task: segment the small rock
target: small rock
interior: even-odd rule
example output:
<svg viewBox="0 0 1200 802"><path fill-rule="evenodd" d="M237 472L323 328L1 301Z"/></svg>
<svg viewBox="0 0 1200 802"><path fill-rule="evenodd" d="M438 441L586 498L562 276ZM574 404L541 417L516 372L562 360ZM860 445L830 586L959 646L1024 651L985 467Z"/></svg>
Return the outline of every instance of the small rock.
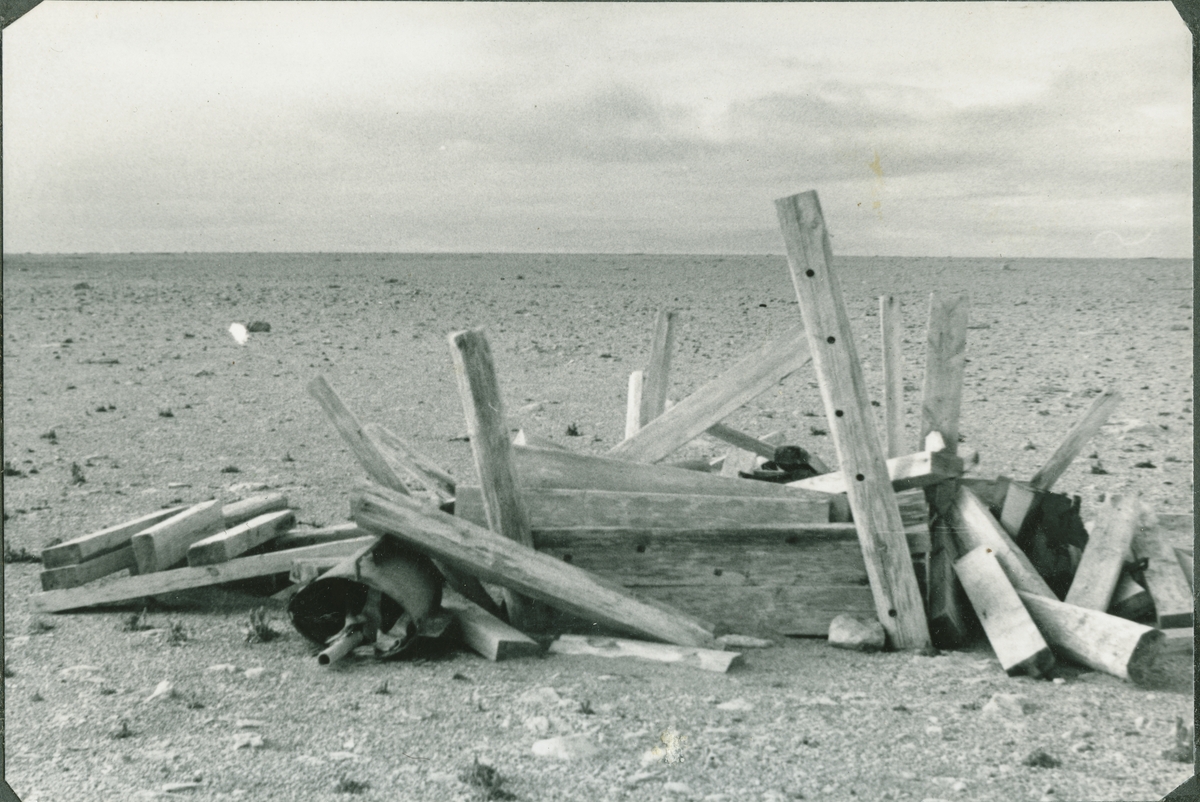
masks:
<svg viewBox="0 0 1200 802"><path fill-rule="evenodd" d="M163 785L162 790L167 793L178 792L197 789L203 787L203 782L175 782L173 783L167 783Z"/></svg>
<svg viewBox="0 0 1200 802"><path fill-rule="evenodd" d="M1056 677L1051 680L1054 685L1061 685L1066 684L1066 679L1061 677Z"/></svg>
<svg viewBox="0 0 1200 802"><path fill-rule="evenodd" d="M940 738L943 733L943 727L936 725L931 725L926 727L924 731L927 736Z"/></svg>
<svg viewBox="0 0 1200 802"><path fill-rule="evenodd" d="M727 634L716 638L717 643L721 645L723 649L768 648L772 647L776 644L770 640L762 639L749 636L733 634Z"/></svg>
<svg viewBox="0 0 1200 802"><path fill-rule="evenodd" d="M266 722L260 720L250 719L237 719L234 723L234 728L239 729L259 728L265 726Z"/></svg>
<svg viewBox="0 0 1200 802"><path fill-rule="evenodd" d="M901 779L909 781L916 780L918 775L914 772L905 770L904 771L900 771L898 775Z"/></svg>
<svg viewBox="0 0 1200 802"><path fill-rule="evenodd" d="M657 779L662 776L661 772L654 772L642 771L634 774L624 780L624 785L629 788L636 787L651 780Z"/></svg>
<svg viewBox="0 0 1200 802"><path fill-rule="evenodd" d="M1090 473L1097 475L1106 475L1109 473L1103 466L1099 458L1095 458L1090 461Z"/></svg>
<svg viewBox="0 0 1200 802"><path fill-rule="evenodd" d="M967 791L967 786L965 782L960 780L953 783L951 787L952 790L959 793L963 793Z"/></svg>
<svg viewBox="0 0 1200 802"><path fill-rule="evenodd" d="M1094 746L1088 742L1082 741L1074 743L1070 746L1070 750L1076 753L1082 753L1089 752L1094 750Z"/></svg>
<svg viewBox="0 0 1200 802"><path fill-rule="evenodd" d="M544 407L544 402L535 402L533 403L527 404L515 410L517 415L527 415L537 413L543 411Z"/></svg>
<svg viewBox="0 0 1200 802"><path fill-rule="evenodd" d="M258 492L267 490L271 487L267 483L259 482L243 482L231 485L226 488L228 492L235 495Z"/></svg>
<svg viewBox="0 0 1200 802"><path fill-rule="evenodd" d="M1022 761L1023 765L1036 768L1056 768L1061 766L1061 760L1041 749L1036 749L1025 757Z"/></svg>
<svg viewBox="0 0 1200 802"><path fill-rule="evenodd" d="M147 703L165 697L169 697L173 695L173 684L168 680L162 680L156 687L150 696L143 700Z"/></svg>
<svg viewBox="0 0 1200 802"><path fill-rule="evenodd" d="M254 749L264 747L264 742L262 736L257 733L248 732L238 733L234 736L234 749L249 748Z"/></svg>
<svg viewBox="0 0 1200 802"><path fill-rule="evenodd" d="M237 670L235 665L231 664L216 664L205 668L206 672L218 672L233 673Z"/></svg>
<svg viewBox="0 0 1200 802"><path fill-rule="evenodd" d="M593 758L599 755L602 750L585 735L567 735L536 741L532 746L532 751L535 756L567 761L573 761Z"/></svg>
<svg viewBox="0 0 1200 802"><path fill-rule="evenodd" d="M246 331L252 333L271 332L271 326L268 322L262 321L254 321L246 326Z"/></svg>
<svg viewBox="0 0 1200 802"><path fill-rule="evenodd" d="M726 711L749 711L754 709L754 705L750 702L741 697L716 705L716 709Z"/></svg>
<svg viewBox="0 0 1200 802"><path fill-rule="evenodd" d="M551 706L557 706L561 699L560 695L552 688L543 686L531 689L520 695L517 699L518 703Z"/></svg>
<svg viewBox="0 0 1200 802"><path fill-rule="evenodd" d="M1030 451L1037 450L1037 446L1030 440L1026 440L1022 446L1022 449Z"/></svg>
<svg viewBox="0 0 1200 802"><path fill-rule="evenodd" d="M877 652L885 646L885 633L878 621L874 620L865 623L848 614L840 614L830 622L828 641L829 645L838 648L868 652Z"/></svg>
<svg viewBox="0 0 1200 802"><path fill-rule="evenodd" d="M243 672L245 677L249 679L254 679L263 675L266 670L264 667L255 667L253 668L248 668Z"/></svg>
<svg viewBox="0 0 1200 802"><path fill-rule="evenodd" d="M523 722L523 726L527 729L536 734L544 734L548 732L550 728L550 720L545 716L533 716L528 718Z"/></svg>
<svg viewBox="0 0 1200 802"><path fill-rule="evenodd" d="M676 781L664 783L663 788L665 793L677 795L687 795L691 793L690 786L685 783Z"/></svg>
<svg viewBox="0 0 1200 802"><path fill-rule="evenodd" d="M982 713L986 715L999 716L1014 718L1024 716L1029 710L1027 699L1023 696L1016 694L997 693L983 706Z"/></svg>

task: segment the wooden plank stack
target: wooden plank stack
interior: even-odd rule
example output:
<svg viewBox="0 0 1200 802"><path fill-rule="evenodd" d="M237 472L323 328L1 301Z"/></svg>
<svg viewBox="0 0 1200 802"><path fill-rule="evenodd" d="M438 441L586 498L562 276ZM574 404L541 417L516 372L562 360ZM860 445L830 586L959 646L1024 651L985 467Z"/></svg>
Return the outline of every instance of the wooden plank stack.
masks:
<svg viewBox="0 0 1200 802"><path fill-rule="evenodd" d="M811 191L775 202L803 324L763 344L678 403L670 401L672 349L681 320L672 309L658 311L646 366L629 377L624 440L602 456L575 453L523 431L512 441L501 389L485 334L477 330L453 332L448 338L474 457L475 481L461 482L381 425L359 422L320 376L308 386L371 480L351 497L353 523L318 531L297 530L286 500L276 494L222 506L215 500L165 510L48 548L35 610L58 611L280 572L305 582L382 536L432 558L448 584L446 606L457 618L466 643L492 660L520 656L540 648L523 633L582 625L587 637L560 641L557 652L640 656L725 670L738 660L715 657L716 635L825 635L833 618L845 613L879 620L893 649L960 645L982 628L1007 672L1048 676L1062 657L1135 681L1148 674L1164 643L1183 642L1182 629L1192 627L1191 541L1169 533L1191 523L1156 515L1137 499L1109 499L1077 558L1070 590L1060 599L1042 574L1046 568L1020 548L1054 484L1120 401L1115 390L1101 394L1047 462L1028 482L968 477L979 456L958 446L969 299L932 295L917 450L906 454L900 308L893 297L879 298L885 379L882 439L856 351L817 196ZM806 455L815 477L765 482L783 443L779 433L743 433L723 423L732 413L812 363L838 460L831 468L816 454ZM721 458L671 465L666 458L701 436L732 446ZM84 584L128 568L130 576L89 587ZM673 647L638 644L613 634L667 642Z"/></svg>

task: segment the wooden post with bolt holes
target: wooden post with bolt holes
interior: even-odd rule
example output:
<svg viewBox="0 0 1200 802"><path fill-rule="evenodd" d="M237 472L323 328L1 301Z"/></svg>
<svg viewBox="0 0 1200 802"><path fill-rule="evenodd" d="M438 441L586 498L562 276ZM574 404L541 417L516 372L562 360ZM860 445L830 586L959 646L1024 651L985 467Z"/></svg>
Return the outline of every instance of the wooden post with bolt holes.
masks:
<svg viewBox="0 0 1200 802"><path fill-rule="evenodd" d="M651 353L650 360L645 372L641 398L639 421L641 427L663 414L666 408L672 350L674 343L676 312L672 310L660 309L656 316L651 344Z"/></svg>
<svg viewBox="0 0 1200 802"><path fill-rule="evenodd" d="M473 455L482 490L488 527L502 536L533 549L533 541L524 500L518 488L507 422L490 347L482 330L451 332L449 339ZM518 629L539 629L545 619L544 612L518 593L505 589L505 599L510 623Z"/></svg>
<svg viewBox="0 0 1200 802"><path fill-rule="evenodd" d="M904 363L902 350L903 324L900 313L900 302L893 296L879 296L879 315L881 328L884 383L884 408L886 456L891 458L900 456L906 452L902 442L904 430L903 367Z"/></svg>
<svg viewBox="0 0 1200 802"><path fill-rule="evenodd" d="M891 484L839 284L832 268L832 254L817 194L811 191L775 201L788 257L788 261L841 470L847 479L847 493L859 538L878 618L896 649L923 649L931 643L916 574L907 549L900 512Z"/></svg>

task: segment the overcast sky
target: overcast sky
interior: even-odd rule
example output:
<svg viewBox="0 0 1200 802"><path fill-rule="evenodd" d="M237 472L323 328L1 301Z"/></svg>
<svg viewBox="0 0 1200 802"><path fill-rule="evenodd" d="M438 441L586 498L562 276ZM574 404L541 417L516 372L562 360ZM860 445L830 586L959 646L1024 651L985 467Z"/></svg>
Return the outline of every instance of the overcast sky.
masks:
<svg viewBox="0 0 1200 802"><path fill-rule="evenodd" d="M621 4L221 2L46 2L3 31L3 229L5 252L184 251L507 251L783 253L773 199L816 188L838 253L942 256L1192 256L1191 36L1170 3L923 3Z"/></svg>

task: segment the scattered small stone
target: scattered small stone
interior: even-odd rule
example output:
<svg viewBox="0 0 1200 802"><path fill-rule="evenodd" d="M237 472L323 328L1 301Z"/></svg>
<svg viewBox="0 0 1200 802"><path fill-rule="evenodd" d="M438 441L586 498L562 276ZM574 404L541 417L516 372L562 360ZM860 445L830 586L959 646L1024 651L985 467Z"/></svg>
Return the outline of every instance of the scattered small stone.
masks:
<svg viewBox="0 0 1200 802"><path fill-rule="evenodd" d="M550 728L550 722L548 717L539 715L530 717L524 720L523 725L526 729L536 734L544 734L548 732Z"/></svg>
<svg viewBox="0 0 1200 802"><path fill-rule="evenodd" d="M624 785L628 788L633 788L650 781L660 778L663 774L660 772L644 771L640 771L629 777L624 781Z"/></svg>
<svg viewBox="0 0 1200 802"><path fill-rule="evenodd" d="M1030 753L1022 760L1022 764L1029 767L1040 768L1056 768L1061 766L1061 760L1041 749L1036 749Z"/></svg>
<svg viewBox="0 0 1200 802"><path fill-rule="evenodd" d="M663 791L669 794L678 795L688 795L691 793L691 789L689 785L685 783L676 781L672 781L663 784Z"/></svg>
<svg viewBox="0 0 1200 802"><path fill-rule="evenodd" d="M264 667L256 667L254 668L248 668L243 672L245 677L249 679L254 679L263 675L266 670Z"/></svg>
<svg viewBox="0 0 1200 802"><path fill-rule="evenodd" d="M532 746L532 751L535 756L567 761L573 761L593 758L599 755L602 750L585 735L567 735L536 741Z"/></svg>
<svg viewBox="0 0 1200 802"><path fill-rule="evenodd" d="M1094 746L1085 741L1075 743L1070 746L1070 750L1076 753L1082 753L1089 752L1094 750Z"/></svg>
<svg viewBox="0 0 1200 802"><path fill-rule="evenodd" d="M775 645L774 641L744 635L730 634L726 634L717 638L716 642L721 645L722 649L769 648Z"/></svg>
<svg viewBox="0 0 1200 802"><path fill-rule="evenodd" d="M867 652L877 652L885 646L885 633L882 626L875 620L865 623L848 614L840 614L831 621L829 631L828 642L831 647Z"/></svg>
<svg viewBox="0 0 1200 802"><path fill-rule="evenodd" d="M943 734L943 728L938 725L931 725L926 727L924 731L926 735L935 738L941 738Z"/></svg>
<svg viewBox="0 0 1200 802"><path fill-rule="evenodd" d="M516 410L516 415L528 415L537 413L544 410L544 402L534 402L524 405Z"/></svg>
<svg viewBox="0 0 1200 802"><path fill-rule="evenodd" d="M552 706L556 706L561 700L561 696L552 688L544 686L528 690L517 698L517 703Z"/></svg>
<svg viewBox="0 0 1200 802"><path fill-rule="evenodd" d="M173 684L168 680L162 680L156 687L150 696L143 700L148 703L163 698L171 698L174 694Z"/></svg>
<svg viewBox="0 0 1200 802"><path fill-rule="evenodd" d="M264 741L261 735L253 732L235 733L233 748L235 750L245 748L257 749L264 747Z"/></svg>
<svg viewBox="0 0 1200 802"><path fill-rule="evenodd" d="M174 782L172 783L167 783L162 786L162 792L171 793L198 789L203 787L203 782Z"/></svg>
<svg viewBox="0 0 1200 802"><path fill-rule="evenodd" d="M1066 679L1061 677L1056 677L1051 680L1054 685L1062 685L1066 684Z"/></svg>
<svg viewBox="0 0 1200 802"><path fill-rule="evenodd" d="M206 672L215 672L234 673L237 669L235 665L231 664L216 664L205 668Z"/></svg>
<svg viewBox="0 0 1200 802"><path fill-rule="evenodd" d="M268 322L260 321L254 321L247 325L246 332L254 333L271 332L271 326Z"/></svg>
<svg viewBox="0 0 1200 802"><path fill-rule="evenodd" d="M1024 716L1029 710L1029 703L1025 697L1017 694L996 693L982 708L982 713L986 715L1001 716L1013 718Z"/></svg>
<svg viewBox="0 0 1200 802"><path fill-rule="evenodd" d="M716 705L716 709L726 711L746 712L754 709L754 704L743 698L739 697Z"/></svg>
<svg viewBox="0 0 1200 802"><path fill-rule="evenodd" d="M952 790L959 793L963 793L967 791L967 786L965 782L960 780L953 783L951 787Z"/></svg>
<svg viewBox="0 0 1200 802"><path fill-rule="evenodd" d="M1030 440L1026 440L1024 444L1022 445L1022 449L1029 451L1037 450L1037 446Z"/></svg>
<svg viewBox="0 0 1200 802"><path fill-rule="evenodd" d="M259 728L265 726L267 723L261 720L249 719L237 719L234 723L234 729L242 729Z"/></svg>
<svg viewBox="0 0 1200 802"><path fill-rule="evenodd" d="M1135 463L1133 467L1137 468L1152 469L1158 467L1152 462L1148 460Z"/></svg>

